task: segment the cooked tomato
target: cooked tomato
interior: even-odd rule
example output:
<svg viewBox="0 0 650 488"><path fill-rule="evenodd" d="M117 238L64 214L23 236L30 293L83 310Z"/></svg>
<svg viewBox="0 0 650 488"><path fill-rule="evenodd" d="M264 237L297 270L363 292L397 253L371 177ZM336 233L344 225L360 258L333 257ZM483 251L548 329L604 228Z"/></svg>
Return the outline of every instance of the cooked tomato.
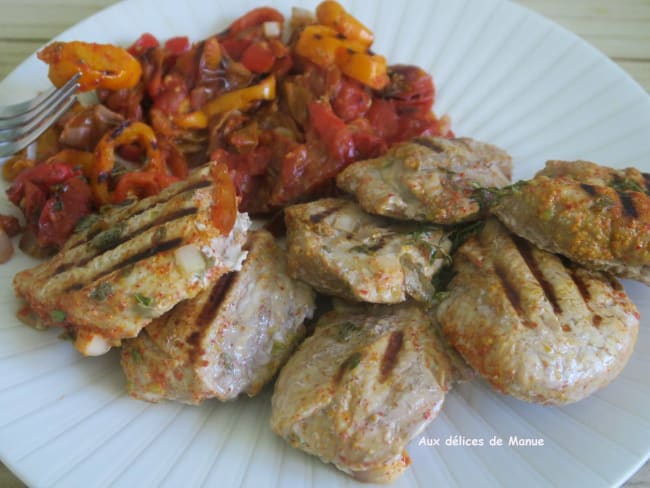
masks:
<svg viewBox="0 0 650 488"><path fill-rule="evenodd" d="M62 184L63 182L79 173L70 166L62 163L53 163L49 164L40 164L26 170L19 174L7 191L8 198L17 206L21 206L21 200L25 195L26 189L25 187L28 182L32 185L34 185L47 195L53 186Z"/></svg>
<svg viewBox="0 0 650 488"><path fill-rule="evenodd" d="M310 118L310 123L319 137L330 156L336 161L340 163L349 163L354 159L355 151L352 135L343 120L334 113L329 105L321 102L311 102L308 107Z"/></svg>
<svg viewBox="0 0 650 488"><path fill-rule="evenodd" d="M347 122L364 116L370 107L372 102L371 94L359 83L347 78L343 78L340 83L340 87L332 103L332 107L337 116Z"/></svg>
<svg viewBox="0 0 650 488"><path fill-rule="evenodd" d="M368 120L379 136L391 142L399 130L400 119L397 113L393 102L391 101L380 98L375 98L367 114L367 118Z"/></svg>
<svg viewBox="0 0 650 488"><path fill-rule="evenodd" d="M406 65L394 65L389 67L389 74L390 82L381 92L382 96L394 101L396 112L400 115L414 116L415 117L424 116L431 113L435 96L435 91L432 77L422 69L416 66Z"/></svg>
<svg viewBox="0 0 650 488"><path fill-rule="evenodd" d="M150 33L144 33L126 50L134 56L140 56L150 49L159 46L159 42L157 38Z"/></svg>
<svg viewBox="0 0 650 488"><path fill-rule="evenodd" d="M38 220L37 240L42 247L55 246L59 247L63 245L73 231L80 218L91 213L93 208L92 203L92 195L88 185L81 177L72 177L64 182L58 190L54 192L45 204Z"/></svg>
<svg viewBox="0 0 650 488"><path fill-rule="evenodd" d="M164 45L165 50L174 56L178 56L185 52L189 50L191 46L188 36L176 36L178 37L173 37L167 40Z"/></svg>
<svg viewBox="0 0 650 488"><path fill-rule="evenodd" d="M241 58L241 62L246 68L255 73L266 73L270 71L276 60L274 53L266 42L257 42L249 45L243 52Z"/></svg>

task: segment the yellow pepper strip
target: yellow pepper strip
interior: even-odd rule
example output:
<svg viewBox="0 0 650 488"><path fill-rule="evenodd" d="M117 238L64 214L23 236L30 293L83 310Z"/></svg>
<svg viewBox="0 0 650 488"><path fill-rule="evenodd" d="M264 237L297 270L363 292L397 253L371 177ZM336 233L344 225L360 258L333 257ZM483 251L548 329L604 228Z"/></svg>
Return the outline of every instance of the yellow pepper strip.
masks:
<svg viewBox="0 0 650 488"><path fill-rule="evenodd" d="M338 52L341 48L348 49L358 52L364 52L368 49L360 43L343 38L338 32L331 28L319 25L310 25L303 29L295 46L295 52L299 55L304 57L316 64L323 67L331 66L336 64Z"/></svg>
<svg viewBox="0 0 650 488"><path fill-rule="evenodd" d="M347 38L359 42L368 48L374 42L374 36L371 30L369 29L353 16L346 11L339 3L333 0L325 0L319 4L316 10L316 16L319 23L331 27Z"/></svg>
<svg viewBox="0 0 650 488"><path fill-rule="evenodd" d="M337 53L337 64L343 73L367 86L377 90L384 88L389 83L389 78L387 74L387 62L384 56L362 52L358 52L348 49L340 49Z"/></svg>
<svg viewBox="0 0 650 488"><path fill-rule="evenodd" d="M206 115L203 111L198 110L191 112L174 116L174 121L176 125L182 128L189 129L202 129L207 127L208 123L208 119Z"/></svg>
<svg viewBox="0 0 650 488"><path fill-rule="evenodd" d="M2 176L5 181L12 181L22 172L32 167L36 164L35 160L26 158L26 150L4 162L2 169Z"/></svg>
<svg viewBox="0 0 650 488"><path fill-rule="evenodd" d="M202 110L208 119L215 115L229 112L235 110L243 111L251 107L255 102L263 100L273 100L276 95L276 81L275 76L270 75L258 84L226 93L206 103L202 108Z"/></svg>
<svg viewBox="0 0 650 488"><path fill-rule="evenodd" d="M316 64L323 67L334 65L336 60L336 52L341 46L340 40L336 38L337 33L335 30L328 27L317 25L311 25L304 28L299 37L295 47L295 52L299 55L304 57Z"/></svg>

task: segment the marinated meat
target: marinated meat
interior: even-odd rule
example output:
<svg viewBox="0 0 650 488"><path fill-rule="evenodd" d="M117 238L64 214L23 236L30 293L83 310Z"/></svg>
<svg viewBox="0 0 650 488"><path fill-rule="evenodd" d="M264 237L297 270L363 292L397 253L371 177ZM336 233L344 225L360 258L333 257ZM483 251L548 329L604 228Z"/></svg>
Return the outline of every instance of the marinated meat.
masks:
<svg viewBox="0 0 650 488"><path fill-rule="evenodd" d="M452 370L443 346L432 331L430 318L414 301L398 305L358 305L354 308L333 311L323 316L316 325L314 334L305 340L281 371L272 398L271 428L291 445L313 455L362 481L389 482L400 476L410 463L404 448L409 440L421 433L440 411L451 380Z"/></svg>
<svg viewBox="0 0 650 488"><path fill-rule="evenodd" d="M354 163L338 175L337 180L338 187L355 195L362 206L368 212L400 219L431 222L441 224L454 224L474 219L481 213L481 206L473 194L476 187L502 187L510 183L512 161L508 154L495 146L466 138L450 139L438 137L421 137L394 146L384 155L378 158Z"/></svg>
<svg viewBox="0 0 650 488"><path fill-rule="evenodd" d="M608 274L587 270L540 249L512 234L495 219L490 219L479 234L466 242L454 256L454 270L456 274L449 285L450 296L440 304L437 315L446 337L472 367L499 391L530 402L561 405L580 400L607 384L620 373L632 353L639 327L639 314L617 281Z"/></svg>
<svg viewBox="0 0 650 488"><path fill-rule="evenodd" d="M604 270L621 277L634 279L650 285L650 173L641 173L635 169L616 170L583 161L570 162L551 161L532 180L515 186L500 199L493 211L509 229L547 251L561 254L591 269Z"/></svg>
<svg viewBox="0 0 650 488"><path fill-rule="evenodd" d="M551 178L562 177L569 177L581 183L599 186L607 186L620 191L636 191L650 194L650 173L643 173L635 168L627 168L618 170L591 162L582 160L571 161L553 160L546 161L544 168L536 174L546 176Z"/></svg>
<svg viewBox="0 0 650 488"><path fill-rule="evenodd" d="M435 226L391 221L387 219L367 214L356 203L341 199L324 199L313 202L285 208L285 219L287 230L289 273L313 286L319 292L357 301L376 303L398 303L410 296L423 301L428 300L435 291L431 283L431 278L446 261L451 244L445 233Z"/></svg>
<svg viewBox="0 0 650 488"><path fill-rule="evenodd" d="M205 290L195 298L179 304L170 312L154 321L135 339L124 341L122 365L127 377L127 389L132 396L149 401L171 399L196 405L206 398L232 399L243 393L253 396L272 378L306 333L302 322L313 314L314 306L314 292L306 285L292 279L287 275L285 254L268 232L260 230L250 234L246 247L248 255L240 271L226 274L210 289Z"/></svg>
<svg viewBox="0 0 650 488"><path fill-rule="evenodd" d="M85 220L85 229L72 236L63 249L51 259L31 269L20 272L14 278L15 290L43 325L71 328L76 338L76 347L85 354L94 355L103 353L123 339L135 337L143 327L181 301L195 296L225 273L239 268L246 254L242 251L250 221L246 214L238 214L234 229L225 237L212 223L211 212L214 183L207 167L197 171L186 180L172 185L159 194L129 205L114 208L91 221Z"/></svg>

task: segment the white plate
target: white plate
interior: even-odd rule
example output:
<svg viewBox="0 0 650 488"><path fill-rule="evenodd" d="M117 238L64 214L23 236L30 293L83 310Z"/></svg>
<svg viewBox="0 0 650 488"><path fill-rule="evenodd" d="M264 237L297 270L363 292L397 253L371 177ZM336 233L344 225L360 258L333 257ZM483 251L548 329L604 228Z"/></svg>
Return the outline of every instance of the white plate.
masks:
<svg viewBox="0 0 650 488"><path fill-rule="evenodd" d="M127 398L116 352L97 359L82 358L54 332L37 332L20 325L13 317L16 306L11 287L13 272L30 264L23 256L2 267L0 348L0 458L29 485L38 486L239 486L330 486L355 484L336 470L287 446L268 429L269 394L228 404L209 402L198 409L171 404L151 405ZM528 177L549 158L585 158L616 167L633 166L650 171L650 97L607 58L570 33L520 7L500 0L379 1L357 0L345 4L377 33L376 51L387 55L390 63L416 63L433 74L438 90L437 113L451 113L455 132L495 143L510 151L516 163L515 178ZM649 457L650 438L650 289L634 283L625 283L643 318L636 351L624 372L610 386L586 400L565 408L539 407L498 395L480 382L464 385L450 394L441 417L433 423L424 437L442 440L439 448L411 443L412 467L396 486L603 486L620 484ZM60 38L128 44L146 30L162 38L186 33L196 40L225 28L228 22L257 5L260 1L192 0L135 0L115 5L66 31ZM0 84L0 102L28 97L48 86L45 67L31 56ZM445 440L457 436L485 440L485 447L445 447ZM544 439L544 447L507 447L509 436ZM288 15L295 0L264 0ZM506 446L489 447L493 435L503 439ZM303 5L313 9L315 0Z"/></svg>

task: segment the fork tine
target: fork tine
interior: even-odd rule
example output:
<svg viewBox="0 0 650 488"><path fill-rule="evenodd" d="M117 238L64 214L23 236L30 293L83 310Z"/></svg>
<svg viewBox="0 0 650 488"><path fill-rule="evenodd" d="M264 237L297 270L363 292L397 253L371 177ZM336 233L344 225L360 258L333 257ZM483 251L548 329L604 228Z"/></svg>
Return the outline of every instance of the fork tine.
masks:
<svg viewBox="0 0 650 488"><path fill-rule="evenodd" d="M32 117L34 113L40 111L42 106L47 106L52 103L53 99L57 98L60 93L67 93L71 88L75 91L78 86L77 82L82 73L77 73L60 88L51 90L40 95L31 100L7 107L0 107L0 129L24 123Z"/></svg>
<svg viewBox="0 0 650 488"><path fill-rule="evenodd" d="M3 127L0 121L0 142L4 142L21 138L41 124L62 101L67 99L75 93L78 86L76 83L68 86L67 83L64 88L59 89L53 96L49 97L47 101L38 106L39 111L34 110L30 112L31 118L22 122L9 126Z"/></svg>
<svg viewBox="0 0 650 488"><path fill-rule="evenodd" d="M54 111L49 113L49 116L43 120L41 124L28 133L23 135L21 138L5 142L0 142L0 157L9 156L25 148L34 141L62 115L74 104L76 98L72 97L63 100L58 106L56 106Z"/></svg>
<svg viewBox="0 0 650 488"><path fill-rule="evenodd" d="M10 119L22 113L30 111L34 107L38 105L48 98L58 90L55 88L51 88L50 90L46 91L31 99L14 105L0 107L0 123L6 119Z"/></svg>

